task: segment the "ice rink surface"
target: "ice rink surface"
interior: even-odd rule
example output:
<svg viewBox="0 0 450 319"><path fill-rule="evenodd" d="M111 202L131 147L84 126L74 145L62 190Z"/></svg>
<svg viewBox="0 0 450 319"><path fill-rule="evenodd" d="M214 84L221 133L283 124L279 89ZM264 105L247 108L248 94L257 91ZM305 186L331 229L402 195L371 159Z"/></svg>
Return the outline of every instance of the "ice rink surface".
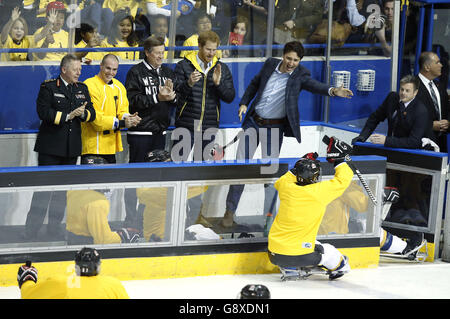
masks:
<svg viewBox="0 0 450 319"><path fill-rule="evenodd" d="M248 284L261 284L266 286L270 289L272 299L450 299L450 263L437 260L432 263L418 263L394 260L382 258L378 268L368 269L355 269L338 280L329 281L327 276L321 275L313 275L305 280L286 282L280 281L280 274L246 275L228 275L182 278L132 281L124 281L123 283L131 299L235 299L242 288ZM17 286L10 287L0 287L0 299L16 299L21 297Z"/></svg>

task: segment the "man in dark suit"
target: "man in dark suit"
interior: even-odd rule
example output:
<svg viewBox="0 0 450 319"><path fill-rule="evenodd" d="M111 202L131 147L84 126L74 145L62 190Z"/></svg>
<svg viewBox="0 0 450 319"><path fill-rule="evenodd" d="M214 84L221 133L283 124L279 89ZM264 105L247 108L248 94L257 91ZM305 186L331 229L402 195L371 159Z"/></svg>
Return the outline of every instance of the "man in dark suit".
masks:
<svg viewBox="0 0 450 319"><path fill-rule="evenodd" d="M37 112L41 122L34 149L38 154L38 165L75 165L81 153L81 121L91 122L95 119L96 114L92 104L87 86L78 80L81 73L81 62L78 57L72 54L67 54L60 62L60 76L56 79L48 80L42 83L37 97ZM60 192L34 192L32 202L26 221L26 237L34 240L43 222L49 206L49 223L48 230L51 236L58 233L58 226L62 220L66 203L66 191Z"/></svg>
<svg viewBox="0 0 450 319"><path fill-rule="evenodd" d="M345 97L349 97L353 95L352 91L344 88L333 88L312 78L309 70L299 64L304 54L304 49L301 43L297 41L285 43L282 59L270 58L265 62L261 70L252 80L241 99L238 114L241 121L245 113L242 125L244 135L240 139L237 152L237 159L247 159L252 158L260 142L261 144L263 158L277 158L282 145L283 135L294 137L301 143L298 100L300 93L303 89L316 94ZM227 196L225 216L222 221L222 226L230 228L233 224L233 217L243 190L244 185L231 185ZM268 132L262 136L261 132Z"/></svg>
<svg viewBox="0 0 450 319"><path fill-rule="evenodd" d="M422 138L430 138L432 131L427 109L423 103L417 97L419 84L419 80L413 75L407 75L400 80L400 92L390 92L378 109L370 115L366 123L359 136L353 139L352 143L358 142L363 142L367 140L375 144L381 144L387 147L398 148L421 149L423 144ZM387 136L380 134L372 134L378 124L387 119L388 123L388 129Z"/></svg>
<svg viewBox="0 0 450 319"><path fill-rule="evenodd" d="M443 66L437 54L433 52L423 52L419 58L419 72L418 77L420 81L417 97L419 99L425 104L429 112L430 119L433 124L434 140L439 146L441 152L447 152L447 134L449 127L449 97L447 93L448 69L448 60L445 60L445 72L443 72ZM444 76L445 80L440 80L438 84L434 80L438 78L443 74L447 76Z"/></svg>

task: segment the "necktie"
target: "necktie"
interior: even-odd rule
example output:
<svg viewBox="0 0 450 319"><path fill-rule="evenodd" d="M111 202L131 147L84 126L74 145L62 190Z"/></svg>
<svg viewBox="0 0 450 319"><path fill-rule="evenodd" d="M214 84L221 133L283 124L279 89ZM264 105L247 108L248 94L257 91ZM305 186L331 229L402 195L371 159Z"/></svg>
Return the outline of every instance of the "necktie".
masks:
<svg viewBox="0 0 450 319"><path fill-rule="evenodd" d="M431 96L435 109L437 115L439 119L441 118L439 108L438 100L433 88L433 82L431 81L430 80L429 84Z"/></svg>

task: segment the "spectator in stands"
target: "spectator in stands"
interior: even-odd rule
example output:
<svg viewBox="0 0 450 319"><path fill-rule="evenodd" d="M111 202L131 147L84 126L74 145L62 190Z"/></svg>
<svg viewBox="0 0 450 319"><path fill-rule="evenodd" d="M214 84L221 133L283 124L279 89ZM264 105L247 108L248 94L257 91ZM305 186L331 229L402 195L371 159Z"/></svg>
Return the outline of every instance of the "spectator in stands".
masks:
<svg viewBox="0 0 450 319"><path fill-rule="evenodd" d="M106 39L102 42L101 47L109 47L126 48L137 47L139 46L137 37L134 28L134 19L128 10L120 10L115 13L114 18L111 25L111 29ZM116 51L114 52L110 52L117 56L121 59L126 60L135 60L139 58L139 51Z"/></svg>
<svg viewBox="0 0 450 319"><path fill-rule="evenodd" d="M79 28L76 28L75 35L75 48L92 48L99 47L101 43L99 33L98 35L97 30L91 24L81 23ZM89 64L93 61L101 61L105 54L102 52L89 52L79 51L75 53L84 63Z"/></svg>
<svg viewBox="0 0 450 319"><path fill-rule="evenodd" d="M441 60L435 52L426 51L422 53L419 58L419 84L417 98L421 100L428 110L429 118L432 123L432 127L434 139L439 146L441 152L447 152L447 136L449 129L449 96L447 92L447 87L449 72L449 64L448 53L444 51L441 54ZM439 78L439 83L434 82Z"/></svg>
<svg viewBox="0 0 450 319"><path fill-rule="evenodd" d="M275 8L275 16L274 43L281 44L296 40L304 41L314 30L315 26L319 24L322 20L324 8L324 0L310 1L294 1L279 1L278 2Z"/></svg>
<svg viewBox="0 0 450 319"><path fill-rule="evenodd" d="M46 24L46 18L48 5L53 2L55 2L54 0L36 0L37 6L35 25L36 28L39 28ZM67 2L64 0L60 0L56 2L62 3L65 11L67 10ZM59 61L61 58L60 56Z"/></svg>
<svg viewBox="0 0 450 319"><path fill-rule="evenodd" d="M248 45L247 38L247 34L248 34L247 30L249 30L249 23L247 18L242 16L238 16L233 22L231 31L228 36L227 41L226 40L228 46L233 46ZM224 50L223 55L224 58L230 57L249 56L249 50L241 51L243 50L237 50L231 49L233 50Z"/></svg>
<svg viewBox="0 0 450 319"><path fill-rule="evenodd" d="M190 140L184 140L187 136L178 136L178 141L172 150L172 161L187 160L192 148L194 148L194 160L212 160L204 157L205 149L214 138L215 133L210 136L203 136L204 131L211 128L210 132L218 129L221 106L221 102L230 103L234 100L235 92L232 75L227 65L219 61L216 51L220 41L219 36L213 31L201 32L198 38L199 52L193 51L187 54L184 59L178 62L175 68L177 100L178 104L175 124L176 128L183 128L179 133L188 131ZM201 133L201 141L197 140ZM177 138L172 135L173 141Z"/></svg>
<svg viewBox="0 0 450 319"><path fill-rule="evenodd" d="M390 92L378 109L373 112L367 120L365 125L358 136L353 139L351 143L360 142L364 142L368 140L372 143L394 148L422 149L424 138L433 140L431 122L429 119L428 110L422 101L416 97L419 89L419 82L417 78L411 75L403 77L400 81L400 88L399 93L395 92ZM388 123L388 130L387 135L379 134L372 134L378 125L386 119Z"/></svg>
<svg viewBox="0 0 450 319"><path fill-rule="evenodd" d="M12 12L10 20L4 25L0 38L1 43L0 47L15 49L25 49L34 47L36 42L38 42L45 37L50 32L57 15L54 9L50 10L49 15L48 22L46 26L42 28L41 32L35 35L28 35L28 25L25 19L21 16L21 12L17 6ZM17 52L19 53L2 54L0 61L23 61L28 60L28 53Z"/></svg>
<svg viewBox="0 0 450 319"><path fill-rule="evenodd" d="M140 123L140 118L135 112L132 116L129 112L129 104L126 89L120 81L115 79L119 66L119 59L113 54L107 54L101 60L99 73L95 76L87 79L83 82L88 86L90 96L97 115L94 121L81 124L82 150L81 163L85 164L92 156L104 158L110 164L116 163L116 153L123 151L121 133L120 129L133 127Z"/></svg>
<svg viewBox="0 0 450 319"><path fill-rule="evenodd" d="M63 57L60 64L60 75L57 79L47 80L41 84L36 103L37 112L41 121L34 149L38 154L38 165L75 165L81 153L81 122L90 122L95 119L96 113L93 107L87 86L78 80L81 73L81 62L76 55L68 54ZM60 224L63 218L66 204L66 191L52 192L34 192L31 205L26 221L26 238L34 240L38 234L48 210L48 226L47 231L54 241L60 233Z"/></svg>
<svg viewBox="0 0 450 319"><path fill-rule="evenodd" d="M89 24L96 28L99 33L106 36L108 33L114 16L112 11L108 8L104 8L102 7L104 0L77 0L76 3L78 6L77 10L79 15L80 15L81 23ZM70 4L70 1L67 3Z"/></svg>
<svg viewBox="0 0 450 319"><path fill-rule="evenodd" d="M237 152L237 159L248 159L252 158L260 142L263 158L277 158L282 145L283 135L295 137L300 144L301 140L298 100L299 95L303 89L317 94L330 96L349 97L353 95L352 91L344 88L334 88L324 83L318 82L311 77L309 71L299 64L304 55L304 47L299 41L286 43L284 47L282 60L270 58L265 62L261 70L252 80L246 90L239 104L238 117L243 122L242 126L245 136L239 140ZM225 214L221 225L228 228L233 226L234 215L245 185L231 185L227 197ZM267 131L264 141L260 134L261 128ZM254 101L247 107L252 100Z"/></svg>
<svg viewBox="0 0 450 319"><path fill-rule="evenodd" d="M197 19L196 23L197 31L197 32L187 39L183 44L183 46L192 47L196 47L200 44L198 42L199 34L204 32L211 31L212 29L212 25L211 18L206 14L201 14ZM196 50L185 50L180 52L180 58L182 58L188 55L189 53L194 52L199 52ZM216 50L216 54L218 58L221 58L222 54L220 50Z"/></svg>
<svg viewBox="0 0 450 319"><path fill-rule="evenodd" d="M394 0L385 0L383 6L383 12L385 16L384 22L380 30L375 31L375 34L379 41L383 50L384 56L391 56L392 51L392 47L390 43L392 40L392 29L394 9Z"/></svg>
<svg viewBox="0 0 450 319"><path fill-rule="evenodd" d="M160 14L153 17L152 22L151 20L152 35L156 37L157 38L163 38L164 40L164 46L167 47L169 46L169 40L167 36L168 32L168 21L166 16ZM168 54L166 50L164 52L164 59L167 59Z"/></svg>
<svg viewBox="0 0 450 319"><path fill-rule="evenodd" d="M63 28L65 20L66 9L64 3L57 1L53 1L48 4L47 9L46 17L48 22L51 9L56 10L57 14L56 19L51 30L44 39L36 43L36 47L41 48L68 48L68 44L69 34ZM65 54L64 52L39 52L34 54L34 59L38 60L55 61L60 61ZM35 34L36 35L42 32L42 28L36 31Z"/></svg>

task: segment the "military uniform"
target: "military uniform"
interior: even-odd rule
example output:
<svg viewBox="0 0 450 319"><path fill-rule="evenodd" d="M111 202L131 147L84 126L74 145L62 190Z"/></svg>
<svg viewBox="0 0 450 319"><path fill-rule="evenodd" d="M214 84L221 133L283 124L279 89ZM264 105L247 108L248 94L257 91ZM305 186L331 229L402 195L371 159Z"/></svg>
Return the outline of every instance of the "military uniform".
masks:
<svg viewBox="0 0 450 319"><path fill-rule="evenodd" d="M81 141L81 121L92 122L95 118L95 110L92 104L87 86L83 82L78 82L72 85L72 90L70 90L70 85L66 86L59 76L57 79L45 81L41 86L37 100L37 110L41 123L34 150L37 152L62 157L77 157L81 155L82 146ZM80 117L65 121L70 112L81 106L85 102L87 102L83 119Z"/></svg>
<svg viewBox="0 0 450 319"><path fill-rule="evenodd" d="M38 154L38 165L75 165L81 153L81 121L92 122L96 114L91 101L87 86L80 82L67 86L59 76L57 79L48 80L42 83L40 89L37 100L37 112L41 122L34 149ZM66 191L59 191L55 192L34 192L31 205L26 221L26 238L35 239L43 223L48 210L48 224L47 233L51 236L50 240L54 240L60 235L59 226L63 218L66 204ZM87 101L83 118L77 117L71 120L65 120L70 113L81 105Z"/></svg>

